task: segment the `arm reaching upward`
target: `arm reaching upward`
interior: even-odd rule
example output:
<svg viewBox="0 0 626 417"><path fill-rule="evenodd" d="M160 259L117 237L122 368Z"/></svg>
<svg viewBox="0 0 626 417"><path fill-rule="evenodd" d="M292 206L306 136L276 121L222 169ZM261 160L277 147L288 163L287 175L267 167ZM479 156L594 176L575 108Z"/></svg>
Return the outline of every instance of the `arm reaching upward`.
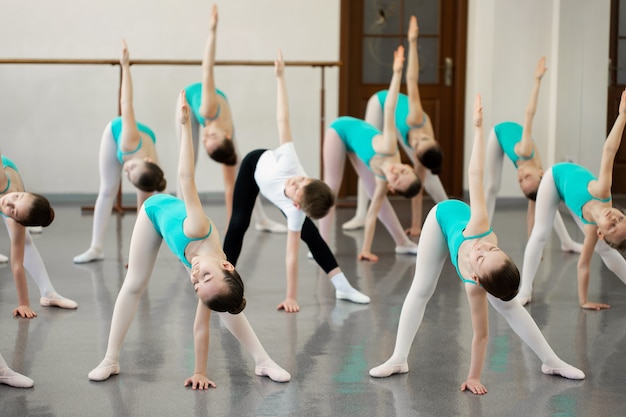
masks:
<svg viewBox="0 0 626 417"><path fill-rule="evenodd" d="M604 144L597 184L591 183L589 191L594 195L601 198L609 197L611 193L613 165L615 157L619 149L626 121L626 88L622 93L619 108L619 113L611 130Z"/></svg>
<svg viewBox="0 0 626 417"><path fill-rule="evenodd" d="M409 110L406 122L410 126L416 126L422 124L424 120L424 113L419 92L419 59L417 42L418 38L418 26L416 16L411 16L407 35L409 48L408 53L408 58L406 76Z"/></svg>
<svg viewBox="0 0 626 417"><path fill-rule="evenodd" d="M218 20L218 12L217 5L213 5L211 11L211 16L209 22L209 33L206 44L202 64L202 83L201 102L199 111L202 117L206 119L213 119L217 117L219 103L216 91L213 68L214 70L216 43L216 32Z"/></svg>
<svg viewBox="0 0 626 417"><path fill-rule="evenodd" d="M179 156L178 173L182 194L186 209L187 215L183 225L185 234L191 238L204 236L209 232L210 224L203 210L195 183L194 156L189 110L184 89L180 94L179 122L181 125L180 152Z"/></svg>
<svg viewBox="0 0 626 417"><path fill-rule="evenodd" d="M482 104L480 94L475 97L474 112L474 139L468 171L469 193L471 215L465 231L467 235L475 235L486 231L489 227L489 222L485 199L483 183L484 159L484 143L483 120Z"/></svg>
<svg viewBox="0 0 626 417"><path fill-rule="evenodd" d="M525 112L525 116L522 137L520 144L519 151L521 156L528 157L533 153L532 128L533 121L536 111L541 80L547 69L545 65L545 57L542 57L539 61L535 70L533 87L531 93Z"/></svg>
<svg viewBox="0 0 626 417"><path fill-rule="evenodd" d="M140 134L136 124L133 103L133 88L130 67L129 52L125 40L122 40L122 55L120 59L120 64L122 70L120 92L120 106L122 121L122 127L120 148L124 152L131 152L137 149L140 143Z"/></svg>
<svg viewBox="0 0 626 417"><path fill-rule="evenodd" d="M393 73L389 88L387 97L384 104L383 140L375 151L387 154L394 154L398 151L397 144L396 133L395 114L400 87L402 73L404 62L404 50L403 46L399 46L394 53L393 69Z"/></svg>
<svg viewBox="0 0 626 417"><path fill-rule="evenodd" d="M289 118L288 100L284 75L284 67L285 67L281 50L279 49L277 58L275 61L275 72L277 83L277 121L280 144L282 145L292 141L292 137Z"/></svg>

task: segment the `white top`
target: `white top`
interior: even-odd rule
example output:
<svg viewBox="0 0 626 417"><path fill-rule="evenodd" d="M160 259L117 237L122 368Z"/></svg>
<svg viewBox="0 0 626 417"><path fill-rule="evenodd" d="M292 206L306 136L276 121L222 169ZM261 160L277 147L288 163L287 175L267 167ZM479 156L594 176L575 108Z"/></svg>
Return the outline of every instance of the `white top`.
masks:
<svg viewBox="0 0 626 417"><path fill-rule="evenodd" d="M281 210L287 216L287 226L290 231L300 231L305 220L306 216L303 211L295 207L294 202L289 197L285 196L285 183L287 179L299 176L307 176L297 156L293 142L288 142L273 150L265 151L258 160L254 176L256 182L262 194Z"/></svg>

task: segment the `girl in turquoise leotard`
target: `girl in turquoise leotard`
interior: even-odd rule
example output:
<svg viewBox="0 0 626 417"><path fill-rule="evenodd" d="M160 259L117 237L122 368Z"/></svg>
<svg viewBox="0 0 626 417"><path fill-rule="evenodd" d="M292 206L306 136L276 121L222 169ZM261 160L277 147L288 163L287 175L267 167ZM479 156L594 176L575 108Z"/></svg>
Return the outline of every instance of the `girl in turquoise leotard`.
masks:
<svg viewBox="0 0 626 417"><path fill-rule="evenodd" d="M179 101L179 118L181 137L178 171L182 199L167 195L159 195L149 198L139 211L131 238L128 271L115 304L106 354L101 363L87 375L90 380L102 381L120 372L119 357L124 338L134 316L139 299L149 282L161 243L164 239L172 251L182 262L190 273L190 278L198 297L198 303L194 325L194 342L195 364L193 376L185 380L184 385L203 390L217 385L206 376L211 310L217 311L227 328L252 355L255 362L255 373L283 383L290 379L290 375L273 361L266 352L242 312L246 304L243 294L243 283L233 265L226 260L217 229L204 212L197 190L194 178L194 161L189 112L183 89Z"/></svg>
<svg viewBox="0 0 626 417"><path fill-rule="evenodd" d="M100 185L95 205L90 246L87 250L73 258L74 263L84 263L102 260L104 256L103 246L108 222L120 186L120 182L123 172L129 180L137 189L137 207L141 207L146 198L155 192L160 192L166 189L166 182L163 171L159 166L154 133L146 126L136 122L134 113L132 83L129 54L127 46L124 41L120 63L122 71L120 105L121 117L113 119L106 127L103 133L100 145L99 158Z"/></svg>
<svg viewBox="0 0 626 417"><path fill-rule="evenodd" d="M332 124L326 131L323 146L324 180L335 193L339 192L346 157L348 157L371 193L372 202L367 213L363 245L359 256L361 260L377 261L378 257L371 252L377 218L382 207L387 210L389 206L386 196L389 191L411 198L421 190L421 182L409 165L401 163L395 132L395 109L397 96L399 91L404 58L404 48L400 47L394 52L393 73L389 90L389 96L385 105L385 125L382 133L362 120L351 118L341 118ZM327 216L320 220L320 233L328 243L335 212L333 206ZM367 171L370 170L375 179Z"/></svg>
<svg viewBox="0 0 626 417"><path fill-rule="evenodd" d="M575 221L584 233L584 241L578 264L578 295L580 308L597 310L611 307L607 304L588 301L588 288L590 276L590 263L594 250L599 253L605 265L626 284L626 259L617 251L626 248L626 218L622 211L612 206L611 191L613 167L615 157L619 148L626 121L626 89L622 94L617 118L604 144L599 174L597 179L586 169L574 164L557 164L546 172L541 182L537 196L535 219L535 224L525 250L522 280L519 297L523 305L531 300L532 284L539 266L542 251L550 232L550 226L554 221L560 201L563 200Z"/></svg>
<svg viewBox="0 0 626 417"><path fill-rule="evenodd" d="M225 94L216 87L214 73L218 16L217 6L213 4L209 24L209 31L202 62L202 79L200 83L191 84L185 87L187 100L191 110L191 125L195 159L199 156L198 147L200 139L210 158L221 164L224 181L224 193L226 209L226 224L228 224L232 212L233 196L235 182L240 163L235 136L235 129L230 104ZM253 213L256 221L256 230L277 233L286 233L287 229L285 225L271 219L267 216L259 199L257 199ZM176 123L176 129L180 130L180 124Z"/></svg>
<svg viewBox="0 0 626 417"><path fill-rule="evenodd" d="M467 390L480 395L488 392L480 380L485 357L488 339L488 301L507 321L515 332L529 345L542 361L542 372L574 379L584 379L584 373L561 360L552 350L528 312L514 298L519 282L519 272L513 262L497 245L497 238L490 227L485 202L483 186L484 143L482 124L482 110L479 96L477 96L474 111L475 136L468 172L470 205L456 200L450 200L437 204L427 216L419 243L414 278L401 311L394 352L386 362L370 370L370 375L374 377L384 377L409 371L408 356L414 338L421 323L427 303L434 292L445 261L449 254L464 285L468 297L474 334L472 340L470 368L467 378L461 385L461 390Z"/></svg>

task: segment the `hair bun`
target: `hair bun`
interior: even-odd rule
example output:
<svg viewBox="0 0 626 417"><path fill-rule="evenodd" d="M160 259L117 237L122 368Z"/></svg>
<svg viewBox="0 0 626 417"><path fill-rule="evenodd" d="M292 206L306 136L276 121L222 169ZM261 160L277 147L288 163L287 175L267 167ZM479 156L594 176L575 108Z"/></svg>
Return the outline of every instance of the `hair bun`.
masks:
<svg viewBox="0 0 626 417"><path fill-rule="evenodd" d="M237 308L227 311L231 314L238 314L242 312L245 308L247 303L245 298L242 298L242 302Z"/></svg>

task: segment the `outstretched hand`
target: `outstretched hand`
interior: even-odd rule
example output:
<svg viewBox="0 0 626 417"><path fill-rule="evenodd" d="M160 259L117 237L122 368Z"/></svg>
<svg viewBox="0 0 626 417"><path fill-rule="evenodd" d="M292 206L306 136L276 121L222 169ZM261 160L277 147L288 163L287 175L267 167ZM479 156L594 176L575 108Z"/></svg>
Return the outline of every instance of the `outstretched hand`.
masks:
<svg viewBox="0 0 626 417"><path fill-rule="evenodd" d="M545 57L541 57L537 65L537 67L535 73L535 78L540 79L541 79L547 70L547 68L545 65L546 58Z"/></svg>
<svg viewBox="0 0 626 417"><path fill-rule="evenodd" d="M120 59L120 64L123 66L128 66L130 61L129 57L129 53L127 45L125 39L122 39L122 55Z"/></svg>
<svg viewBox="0 0 626 417"><path fill-rule="evenodd" d="M285 66L283 58L281 49L278 49L278 56L276 60L274 61L275 69L275 73L276 77L279 77L283 75L284 71L284 66Z"/></svg>
<svg viewBox="0 0 626 417"><path fill-rule="evenodd" d="M482 106L482 102L480 94L477 94L475 99L474 108L473 118L475 127L479 127L482 126L483 119Z"/></svg>
<svg viewBox="0 0 626 417"><path fill-rule="evenodd" d="M295 299L287 298L281 303L277 306L277 310L283 310L288 313L292 313L299 312L300 308L296 300Z"/></svg>
<svg viewBox="0 0 626 417"><path fill-rule="evenodd" d="M394 53L393 70L395 72L401 72L403 68L404 60L404 48L403 46L399 46Z"/></svg>
<svg viewBox="0 0 626 417"><path fill-rule="evenodd" d="M411 16L409 23L409 26L407 36L409 42L417 40L419 32L418 27L417 20L415 16Z"/></svg>
<svg viewBox="0 0 626 417"><path fill-rule="evenodd" d="M21 305L19 306L13 310L13 316L18 316L24 318L33 318L37 317L37 316L36 312L29 307L30 306Z"/></svg>
<svg viewBox="0 0 626 417"><path fill-rule="evenodd" d="M186 99L186 94L185 90L181 90L180 95L180 106L178 114L180 124L183 125L187 124L189 120L189 108Z"/></svg>
<svg viewBox="0 0 626 417"><path fill-rule="evenodd" d="M217 26L218 20L218 9L216 4L214 4L211 9L211 14L209 22L209 26L210 30L215 30Z"/></svg>
<svg viewBox="0 0 626 417"><path fill-rule="evenodd" d="M211 387L216 388L216 384L212 381L208 379L206 375L200 374L195 374L191 376L193 377L187 378L184 382L184 387L190 386L194 390L206 390Z"/></svg>

